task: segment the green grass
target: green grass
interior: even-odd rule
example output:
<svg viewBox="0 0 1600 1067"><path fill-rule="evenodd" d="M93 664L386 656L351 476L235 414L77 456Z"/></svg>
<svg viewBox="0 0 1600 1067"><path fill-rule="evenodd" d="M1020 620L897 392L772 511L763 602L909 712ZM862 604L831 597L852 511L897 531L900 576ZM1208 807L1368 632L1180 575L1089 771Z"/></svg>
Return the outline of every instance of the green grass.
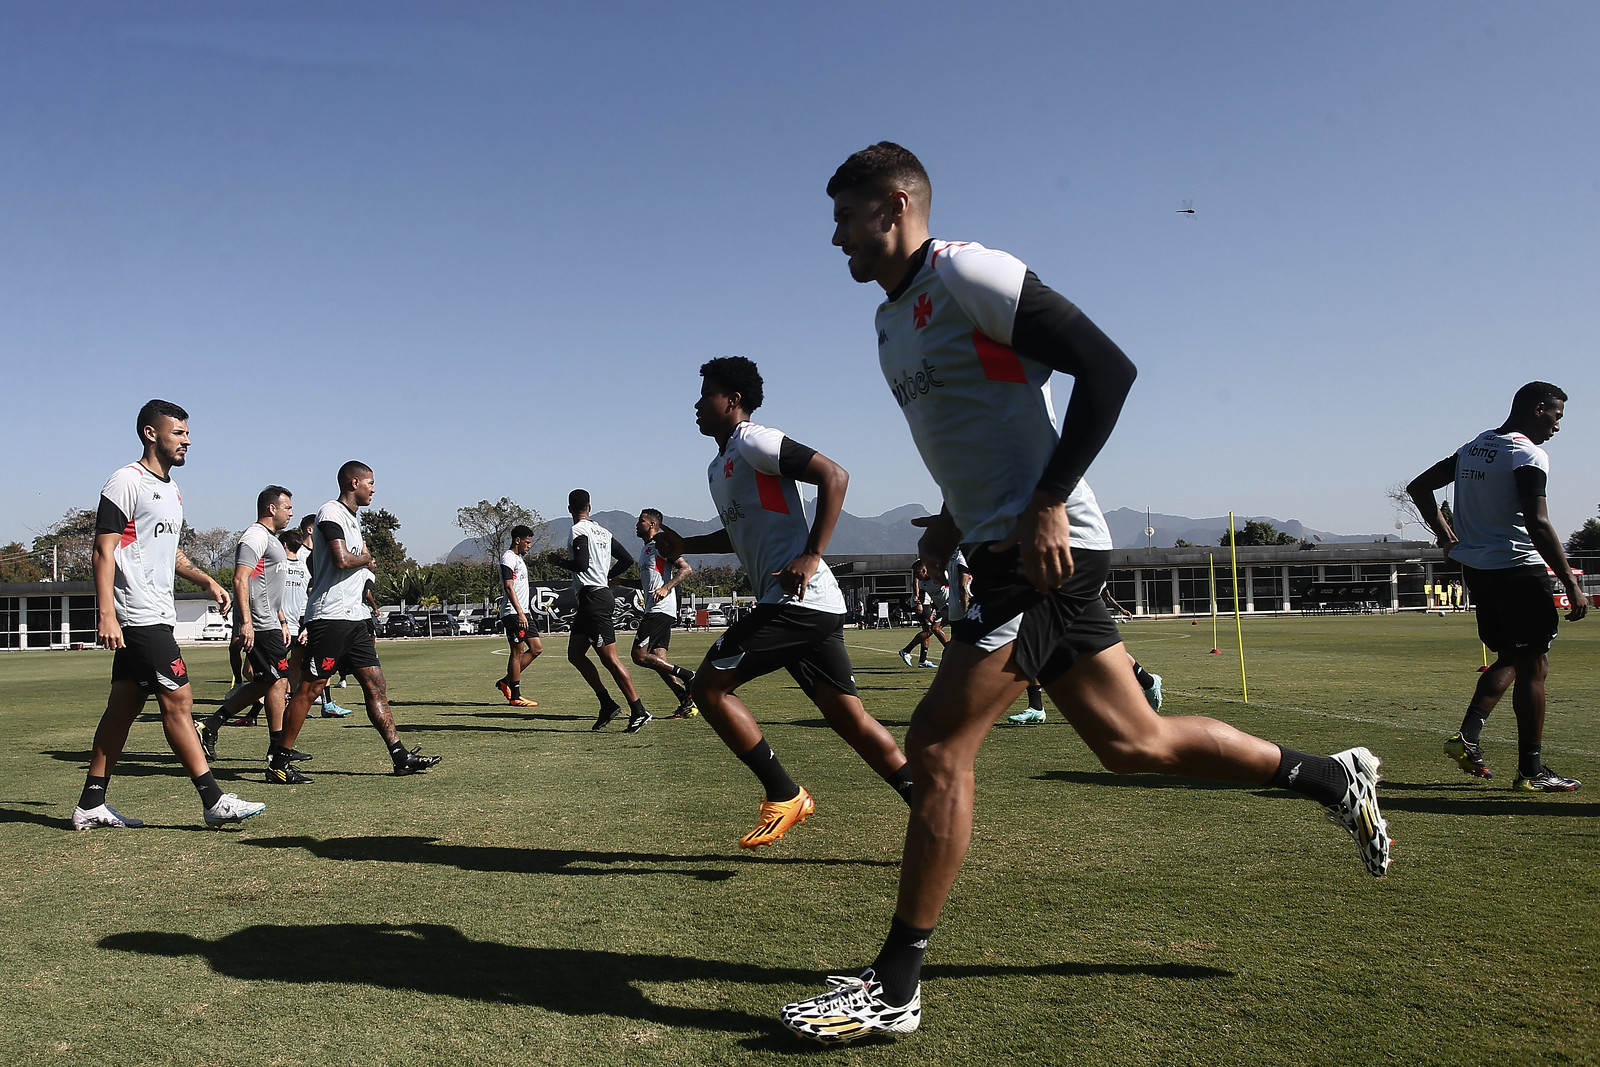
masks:
<svg viewBox="0 0 1600 1067"><path fill-rule="evenodd" d="M788 768L819 798L817 815L774 848L746 855L734 843L756 816L756 782L699 719L591 734L592 700L554 645L525 685L539 709L508 709L490 686L503 661L497 639L385 643L381 649L404 738L446 758L430 775L394 780L376 737L361 719L312 721L301 738L317 783L291 790L258 782L264 730L224 730L218 781L270 809L235 832L201 829L198 802L149 716L136 725L110 800L150 824L144 831L66 832L110 670L105 652L0 656L0 919L0 1064L430 1065L799 1062L833 1064L1594 1063L1600 1056L1600 807L1589 794L1600 785L1600 625L1567 626L1552 656L1547 761L1592 784L1573 796L1514 795L1509 703L1484 735L1495 781L1468 780L1439 754L1463 709L1480 659L1470 616L1254 620L1246 632L1251 702L1240 704L1236 654L1210 655L1210 625L1141 620L1124 628L1132 652L1166 679L1169 712L1211 714L1311 752L1365 743L1385 759L1383 800L1397 843L1391 877L1370 879L1347 836L1289 793L1106 774L1065 726L997 730L982 751L975 843L928 957L923 1031L903 1041L827 1050L792 1040L775 1025L776 1006L871 958L892 908L905 808L828 730L785 676L755 682L746 693ZM928 673L905 669L891 654L906 632L847 632L865 701L900 737ZM224 691L225 651L188 653L200 706ZM673 650L693 664L709 639L679 634ZM640 679L651 704L670 705L655 677Z"/></svg>

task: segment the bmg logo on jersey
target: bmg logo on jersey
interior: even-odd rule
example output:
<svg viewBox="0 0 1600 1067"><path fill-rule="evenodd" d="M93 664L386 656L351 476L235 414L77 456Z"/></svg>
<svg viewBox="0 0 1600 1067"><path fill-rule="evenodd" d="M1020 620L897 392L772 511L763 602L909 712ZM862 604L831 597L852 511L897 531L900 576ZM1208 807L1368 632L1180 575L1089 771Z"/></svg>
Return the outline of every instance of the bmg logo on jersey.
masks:
<svg viewBox="0 0 1600 1067"><path fill-rule="evenodd" d="M1498 453L1498 448L1489 448L1478 445L1473 445L1467 452L1468 457L1481 458L1487 463L1493 463Z"/></svg>
<svg viewBox="0 0 1600 1067"><path fill-rule="evenodd" d="M903 408L909 403L928 393L935 388L942 388L945 384L935 374L937 367L924 358L918 371L904 371L899 378L890 381L890 386L899 407Z"/></svg>

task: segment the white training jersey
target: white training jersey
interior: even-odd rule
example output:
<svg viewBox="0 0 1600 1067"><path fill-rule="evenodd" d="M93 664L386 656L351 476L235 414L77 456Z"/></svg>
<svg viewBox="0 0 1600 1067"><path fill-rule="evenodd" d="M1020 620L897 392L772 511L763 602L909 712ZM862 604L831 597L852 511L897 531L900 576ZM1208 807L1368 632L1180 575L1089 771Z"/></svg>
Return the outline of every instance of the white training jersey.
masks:
<svg viewBox="0 0 1600 1067"><path fill-rule="evenodd" d="M709 488L721 521L748 576L759 602L789 604L835 614L845 614L845 602L828 564L822 561L800 598L785 594L775 574L805 551L810 532L794 477L779 470L784 455L803 468L815 451L788 440L781 431L746 421L741 423L708 468Z"/></svg>
<svg viewBox="0 0 1600 1067"><path fill-rule="evenodd" d="M881 369L919 450L966 544L1003 539L1011 531L1056 449L1058 437L1050 390L1051 369L1012 350L1009 343L1027 266L1008 254L975 244L932 240L924 264L903 291L880 305L875 316ZM1112 547L1108 527L1088 484L1081 479L1066 501L1073 547L1108 550Z"/></svg>
<svg viewBox="0 0 1600 1067"><path fill-rule="evenodd" d="M308 553L303 547L296 556L289 556L286 549L283 567L284 583L283 610L290 636L298 635L306 607L309 582Z"/></svg>
<svg viewBox="0 0 1600 1067"><path fill-rule="evenodd" d="M1492 570L1544 564L1527 530L1514 472L1530 464L1548 476L1549 464L1547 452L1521 433L1486 430L1456 452L1454 528L1460 542L1449 552L1450 559L1479 569Z"/></svg>
<svg viewBox="0 0 1600 1067"><path fill-rule="evenodd" d="M586 571L573 573L575 585L580 591L584 588L609 588L608 574L612 563L612 548L613 536L609 530L588 518L574 522L569 539L569 555L573 554L574 546L578 537L587 537L589 566Z"/></svg>
<svg viewBox="0 0 1600 1067"><path fill-rule="evenodd" d="M919 605L930 606L939 611L943 611L947 607L949 588L945 581L941 578L930 576L929 579L917 579L917 593Z"/></svg>
<svg viewBox="0 0 1600 1067"><path fill-rule="evenodd" d="M349 555L361 555L366 551L357 513L336 498L326 503L319 509L313 531L311 567L312 583L308 595L306 620L364 620L372 615L363 598L363 590L373 574L365 566L343 569L338 567L328 544L335 539L342 540Z"/></svg>
<svg viewBox="0 0 1600 1067"><path fill-rule="evenodd" d="M161 479L137 461L117 470L103 486L96 518L96 533L118 533L119 543L113 554L115 569L113 592L114 610L120 626L176 625L173 591L176 558L183 521L181 494L172 478Z"/></svg>
<svg viewBox="0 0 1600 1067"><path fill-rule="evenodd" d="M516 617L520 610L525 617L529 610L529 582L527 562L523 557L508 548L502 555L499 565L499 572L503 589L505 580L511 579L511 598L502 597L501 618Z"/></svg>
<svg viewBox="0 0 1600 1067"><path fill-rule="evenodd" d="M278 537L257 521L244 531L236 548L235 566L243 565L251 569L247 589L251 624L254 629L276 628L281 625L279 616L284 604L286 551ZM233 613L236 628L242 622L245 606L235 601Z"/></svg>
<svg viewBox="0 0 1600 1067"><path fill-rule="evenodd" d="M655 541L646 542L637 565L641 576L641 587L648 612L662 614L677 618L677 592L675 587L657 602L652 594L670 580L669 570L675 569L675 560L669 563L661 553Z"/></svg>

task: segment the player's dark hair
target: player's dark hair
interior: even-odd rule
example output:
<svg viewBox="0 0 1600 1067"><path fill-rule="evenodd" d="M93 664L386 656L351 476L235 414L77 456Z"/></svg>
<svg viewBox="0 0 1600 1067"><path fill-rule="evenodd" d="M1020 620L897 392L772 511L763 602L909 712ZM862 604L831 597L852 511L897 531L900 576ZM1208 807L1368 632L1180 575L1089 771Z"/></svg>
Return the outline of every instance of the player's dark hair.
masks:
<svg viewBox="0 0 1600 1067"><path fill-rule="evenodd" d="M511 540L514 542L519 539L526 537L532 537L534 532L531 528L524 524L519 524L514 526L510 533Z"/></svg>
<svg viewBox="0 0 1600 1067"><path fill-rule="evenodd" d="M1511 415L1515 417L1531 414L1536 407L1558 400L1565 403L1568 398L1566 393L1558 387L1547 382L1535 381L1526 384L1519 388L1514 395L1511 407Z"/></svg>
<svg viewBox="0 0 1600 1067"><path fill-rule="evenodd" d="M664 516L660 510L652 508L645 508L641 510L641 515L647 516L654 520L659 525L664 524Z"/></svg>
<svg viewBox="0 0 1600 1067"><path fill-rule="evenodd" d="M729 394L738 393L741 398L741 406L747 413L753 412L760 407L763 401L763 380L755 363L744 356L728 356L712 359L701 366L700 373L705 381Z"/></svg>
<svg viewBox="0 0 1600 1067"><path fill-rule="evenodd" d="M896 189L903 189L918 199L925 211L931 204L931 182L924 167L914 154L896 143L882 141L854 153L841 164L827 184L826 193L830 198L844 192L863 192L869 195L886 195Z"/></svg>
<svg viewBox="0 0 1600 1067"><path fill-rule="evenodd" d="M591 498L589 492L585 489L579 488L573 490L569 493L568 504L569 513L575 514L591 506Z"/></svg>
<svg viewBox="0 0 1600 1067"><path fill-rule="evenodd" d="M310 532L316 523L316 513L312 512L303 516L299 523L298 527L305 539L309 540L310 536Z"/></svg>
<svg viewBox="0 0 1600 1067"><path fill-rule="evenodd" d="M298 527L291 527L284 530L279 536L280 541L297 552L304 547L305 539L303 530Z"/></svg>
<svg viewBox="0 0 1600 1067"><path fill-rule="evenodd" d="M271 506L277 502L280 497L292 497L292 493L287 488L277 485L269 485L258 494L257 503L257 518L266 516Z"/></svg>
<svg viewBox="0 0 1600 1067"><path fill-rule="evenodd" d="M186 421L189 417L188 413L181 407L165 400L151 399L142 406L136 419L136 434L143 443L143 427L154 426L156 417L166 416L178 421Z"/></svg>
<svg viewBox="0 0 1600 1067"><path fill-rule="evenodd" d="M355 460L348 460L339 469L337 477L340 491L344 492L348 486L353 486L354 481L358 479L361 474L372 474L372 468L363 462Z"/></svg>

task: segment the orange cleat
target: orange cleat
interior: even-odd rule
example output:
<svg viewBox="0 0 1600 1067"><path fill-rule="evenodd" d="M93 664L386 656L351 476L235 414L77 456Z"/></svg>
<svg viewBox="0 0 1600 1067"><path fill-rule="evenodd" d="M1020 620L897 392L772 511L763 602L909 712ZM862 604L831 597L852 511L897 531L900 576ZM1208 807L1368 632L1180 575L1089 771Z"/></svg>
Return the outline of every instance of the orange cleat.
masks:
<svg viewBox="0 0 1600 1067"><path fill-rule="evenodd" d="M495 683L496 688L501 692L508 702L514 702L513 693L509 684L503 678Z"/></svg>
<svg viewBox="0 0 1600 1067"><path fill-rule="evenodd" d="M765 800L760 805L761 822L751 831L742 837L739 843L742 848L753 848L778 842L793 826L803 823L815 809L814 799L802 786L794 799L780 802Z"/></svg>
<svg viewBox="0 0 1600 1067"><path fill-rule="evenodd" d="M510 705L514 707L526 707L530 708L539 706L537 702L524 698L520 698L510 699Z"/></svg>

